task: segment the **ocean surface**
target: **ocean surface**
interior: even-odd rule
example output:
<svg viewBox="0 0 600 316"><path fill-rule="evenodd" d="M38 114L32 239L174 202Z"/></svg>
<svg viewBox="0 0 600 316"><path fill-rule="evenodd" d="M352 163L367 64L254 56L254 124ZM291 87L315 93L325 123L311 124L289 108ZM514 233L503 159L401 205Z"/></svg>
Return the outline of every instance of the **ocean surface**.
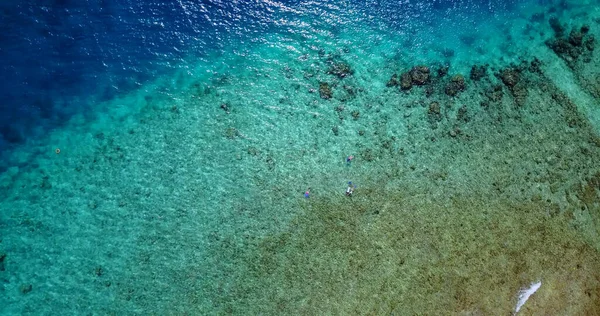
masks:
<svg viewBox="0 0 600 316"><path fill-rule="evenodd" d="M521 290L542 283L518 310L521 315L600 315L600 46L600 2L596 0L456 1L183 1L25 1L0 3L0 259L0 315L140 315L498 315L516 312Z"/></svg>

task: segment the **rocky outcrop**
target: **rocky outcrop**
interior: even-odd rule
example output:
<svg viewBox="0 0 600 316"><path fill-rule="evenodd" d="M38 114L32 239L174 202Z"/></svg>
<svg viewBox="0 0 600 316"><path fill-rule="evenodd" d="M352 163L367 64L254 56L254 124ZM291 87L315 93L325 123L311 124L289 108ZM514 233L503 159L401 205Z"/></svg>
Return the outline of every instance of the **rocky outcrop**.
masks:
<svg viewBox="0 0 600 316"><path fill-rule="evenodd" d="M430 83L430 69L426 66L415 66L410 71L400 74L399 79L397 74L393 74L389 81L385 84L388 87L400 86L401 90L410 90L414 85L421 86L426 85Z"/></svg>
<svg viewBox="0 0 600 316"><path fill-rule="evenodd" d="M515 103L520 107L525 105L528 94L528 91L525 85L516 85L511 91L515 100Z"/></svg>
<svg viewBox="0 0 600 316"><path fill-rule="evenodd" d="M332 62L327 72L327 74L334 75L341 79L345 78L345 77L353 75L354 72L350 65L344 62Z"/></svg>
<svg viewBox="0 0 600 316"><path fill-rule="evenodd" d="M470 79L476 81L478 81L482 79L487 76L487 69L488 65L473 65L471 69L470 75Z"/></svg>
<svg viewBox="0 0 600 316"><path fill-rule="evenodd" d="M446 86L445 89L445 93L449 96L455 96L460 92L464 91L466 88L466 84L463 76L461 75L455 75Z"/></svg>
<svg viewBox="0 0 600 316"><path fill-rule="evenodd" d="M319 86L319 90L320 96L322 99L331 99L333 93L331 88L329 84L325 82L321 82Z"/></svg>
<svg viewBox="0 0 600 316"><path fill-rule="evenodd" d="M523 62L518 65L512 65L499 71L496 75L508 89L513 97L517 106L524 106L526 102L528 94L528 85L529 83L526 76L528 71L533 74L542 75L541 66L541 62L537 59L535 59L529 63ZM490 95L501 95L501 87L494 90ZM498 94L494 93L498 91Z"/></svg>
<svg viewBox="0 0 600 316"><path fill-rule="evenodd" d="M503 97L504 94L502 86L503 85L497 84L485 90L485 95L488 101L484 103L482 103L482 106L487 107L491 101L492 104L493 103L497 103L501 101Z"/></svg>
<svg viewBox="0 0 600 316"><path fill-rule="evenodd" d="M518 83L520 79L520 75L518 70L516 68L510 67L512 68L507 68L501 71L500 74L500 78L505 85L512 89Z"/></svg>
<svg viewBox="0 0 600 316"><path fill-rule="evenodd" d="M402 90L408 90L412 88L412 79L410 74L409 73L405 73L401 75L400 86Z"/></svg>
<svg viewBox="0 0 600 316"><path fill-rule="evenodd" d="M442 117L441 108L440 104L437 102L430 102L428 110L427 115L429 123L432 125L432 129L437 127L437 122L441 121Z"/></svg>
<svg viewBox="0 0 600 316"><path fill-rule="evenodd" d="M442 67L438 68L437 73L438 77L443 77L447 75L449 70L449 66L445 65L446 66L440 66Z"/></svg>
<svg viewBox="0 0 600 316"><path fill-rule="evenodd" d="M564 30L556 26L557 22L553 19L551 19L551 24L555 30L555 37L546 41L546 45L555 52L556 55L563 59L570 68L574 69L578 60L582 59L586 63L591 61L591 53L595 47L595 40L594 36L589 34L590 27L585 25L578 29L572 29L568 36L565 36Z"/></svg>
<svg viewBox="0 0 600 316"><path fill-rule="evenodd" d="M418 66L413 68L410 72L411 79L413 84L418 85L424 85L428 83L429 82L430 74L430 69L426 66Z"/></svg>

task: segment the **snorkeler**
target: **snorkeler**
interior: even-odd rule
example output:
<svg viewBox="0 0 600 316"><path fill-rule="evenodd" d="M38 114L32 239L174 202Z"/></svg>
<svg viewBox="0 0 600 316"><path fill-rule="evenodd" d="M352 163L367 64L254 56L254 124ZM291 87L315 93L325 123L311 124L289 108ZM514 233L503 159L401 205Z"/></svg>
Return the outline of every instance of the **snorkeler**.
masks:
<svg viewBox="0 0 600 316"><path fill-rule="evenodd" d="M305 191L304 196L304 197L308 199L309 197L310 199L310 187Z"/></svg>
<svg viewBox="0 0 600 316"><path fill-rule="evenodd" d="M350 165L352 161L354 158L354 156L352 155L348 155L350 156L347 156L346 160L346 164L349 165Z"/></svg>
<svg viewBox="0 0 600 316"><path fill-rule="evenodd" d="M351 197L354 191L354 189L357 187L350 181L349 180L348 185L346 192L346 196L347 196Z"/></svg>

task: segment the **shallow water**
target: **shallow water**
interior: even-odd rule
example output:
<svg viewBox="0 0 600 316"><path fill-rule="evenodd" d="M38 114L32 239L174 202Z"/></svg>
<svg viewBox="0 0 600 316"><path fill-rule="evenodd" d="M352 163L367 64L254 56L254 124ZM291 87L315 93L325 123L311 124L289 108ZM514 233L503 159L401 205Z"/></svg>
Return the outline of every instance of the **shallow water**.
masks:
<svg viewBox="0 0 600 316"><path fill-rule="evenodd" d="M600 160L600 92L597 39L600 17L598 1L553 1L355 2L293 1L137 3L49 1L45 3L3 4L2 65L2 173L0 177L0 312L7 314L91 313L96 314L438 314L499 314L514 311L519 290L541 280L542 285L519 313L576 315L600 313ZM352 197L344 196L350 180L355 187Z"/></svg>

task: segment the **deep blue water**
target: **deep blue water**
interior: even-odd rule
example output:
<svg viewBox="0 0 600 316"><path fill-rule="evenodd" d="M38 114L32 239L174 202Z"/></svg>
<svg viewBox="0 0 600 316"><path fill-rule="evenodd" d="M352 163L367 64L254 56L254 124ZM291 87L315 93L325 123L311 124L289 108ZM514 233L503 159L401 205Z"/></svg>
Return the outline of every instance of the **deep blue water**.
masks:
<svg viewBox="0 0 600 316"><path fill-rule="evenodd" d="M250 12L234 8L235 4L229 1L216 1L196 3L191 1L158 2L101 0L97 1L80 1L56 0L52 1L23 1L12 4L7 2L1 6L0 58L2 86L0 92L2 97L0 127L0 146L22 142L34 126L56 127L74 113L92 111L94 102L114 97L118 93L126 92L175 67L180 67L186 63L185 57L191 55L200 56L208 50L220 48L227 39L227 34L241 24L261 26L248 20L257 17ZM66 102L74 96L91 102Z"/></svg>
<svg viewBox="0 0 600 316"><path fill-rule="evenodd" d="M0 148L5 151L13 144L20 144L28 137L35 137L34 126L38 132L58 127L75 113L92 114L97 101L106 100L140 86L146 81L193 62L210 51L221 50L232 41L260 40L261 33L274 31L293 32L292 20L302 18L315 21L312 27L335 27L359 16L371 25L402 31L450 21L468 24L469 19L509 11L514 1L366 1L362 2L340 1L333 3L326 1L185 1L181 0L165 2L96 0L77 1L67 0L28 1L0 4L0 47L1 87ZM275 24L279 18L291 23Z"/></svg>

